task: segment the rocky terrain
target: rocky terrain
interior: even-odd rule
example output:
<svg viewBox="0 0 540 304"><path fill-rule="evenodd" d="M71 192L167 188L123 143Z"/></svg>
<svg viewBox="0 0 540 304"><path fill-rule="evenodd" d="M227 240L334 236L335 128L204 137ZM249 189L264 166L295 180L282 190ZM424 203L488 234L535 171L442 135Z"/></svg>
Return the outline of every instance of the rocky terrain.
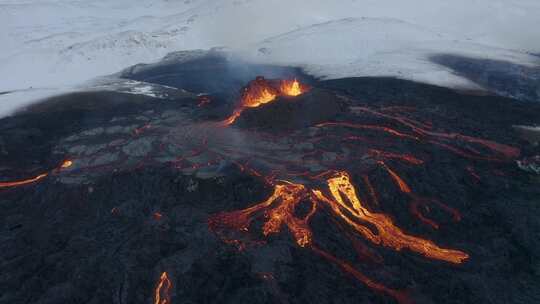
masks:
<svg viewBox="0 0 540 304"><path fill-rule="evenodd" d="M0 122L0 303L396 303L532 303L540 301L540 226L538 158L540 147L527 136L512 126L539 124L540 106L503 97L468 93L391 78L354 78L318 81L289 68L265 66L230 66L225 59L213 55L127 69L119 77L167 87L167 93L150 96L107 90L72 93L47 100ZM298 79L311 88L297 97L277 97L275 101L245 110L231 126L222 124L238 104L244 86L260 74L270 79ZM354 210L338 214L330 185L335 172L346 172L364 208L392 222L385 226L373 220L351 218ZM406 236L415 237L409 242L431 241L435 250L423 252L412 244L398 250L391 241L373 242L355 226L365 227L384 239L384 228L404 233L392 235L403 242ZM280 195L271 206L257 205L272 198L279 186L302 185L302 196L287 213L275 213L292 200ZM282 225L269 233L265 230L273 219ZM433 256L439 248L449 249L448 255ZM312 197L318 189L330 202ZM249 214L246 227L239 221ZM355 204L351 196L345 204Z"/></svg>

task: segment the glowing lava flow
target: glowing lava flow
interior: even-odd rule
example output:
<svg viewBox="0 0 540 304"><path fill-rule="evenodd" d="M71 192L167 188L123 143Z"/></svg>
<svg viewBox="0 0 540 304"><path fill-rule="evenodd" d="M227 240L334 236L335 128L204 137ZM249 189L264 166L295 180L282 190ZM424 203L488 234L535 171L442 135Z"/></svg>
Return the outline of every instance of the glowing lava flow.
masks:
<svg viewBox="0 0 540 304"><path fill-rule="evenodd" d="M241 99L240 104L237 106L232 115L221 123L226 126L235 122L236 120L246 108L254 108L272 102L279 96L297 96L303 94L308 90L306 86L301 85L296 79L292 80L283 80L279 81L279 85L274 85L271 80L270 82L263 77L259 76L245 87Z"/></svg>
<svg viewBox="0 0 540 304"><path fill-rule="evenodd" d="M243 231L247 232L252 221L257 213L264 210L264 214L267 220L262 229L263 234L267 236L274 233L279 233L283 225L287 226L291 232L297 244L303 248L312 243L312 233L308 225L309 220L316 210L316 206L314 202L311 211L302 219L295 217L294 212L296 206L303 200L311 197L308 191L303 185L290 183L286 183L281 185L276 185L273 194L266 200L249 208L237 211L220 213L210 218L209 223L210 228L216 232L221 228L231 228L239 231ZM274 205L278 205L273 208L270 208Z"/></svg>
<svg viewBox="0 0 540 304"><path fill-rule="evenodd" d="M413 193L410 186L394 171L387 166L382 160L377 163L382 166L388 173L400 189L401 192L409 195L413 200L410 207L411 212L421 221L435 229L439 229L439 224L423 215L419 208L421 206L427 207L430 203L434 203L442 209L452 215L454 221L461 221L461 214L457 210L446 205L435 199L419 197Z"/></svg>
<svg viewBox="0 0 540 304"><path fill-rule="evenodd" d="M327 180L328 186L333 199L329 199L319 190L314 190L313 192L319 200L327 203L331 208L335 214L341 218L367 239L376 244L392 248L399 251L405 248L423 255L429 258L446 261L452 263L458 264L463 262L469 257L467 253L457 250L441 248L434 243L428 240L406 234L393 223L390 217L384 214L372 213L364 206L358 197L347 173L343 172L338 172L336 176ZM358 223L365 222L369 223L375 227L378 233L376 234L367 227Z"/></svg>
<svg viewBox="0 0 540 304"><path fill-rule="evenodd" d="M171 304L171 300L170 291L172 284L168 276L167 272L163 272L160 277L160 279L156 287L155 292L154 300L154 304Z"/></svg>
<svg viewBox="0 0 540 304"><path fill-rule="evenodd" d="M346 262L339 259L327 252L318 248L314 246L312 248L313 251L331 262L337 265L344 271L348 273L354 277L354 278L363 283L374 291L386 294L392 296L398 303L402 304L406 304L411 303L408 296L406 292L389 288L382 284L376 282L359 271L354 268L353 266Z"/></svg>
<svg viewBox="0 0 540 304"><path fill-rule="evenodd" d="M10 182L0 182L0 188L4 188L20 186L33 183L38 181L48 176L50 174L48 173L45 173L38 175L35 177L23 180Z"/></svg>
<svg viewBox="0 0 540 304"><path fill-rule="evenodd" d="M360 200L346 172L335 172L333 176L326 180L330 197L326 196L321 190L308 190L304 185L285 182L275 186L273 194L266 200L260 203L242 210L218 213L210 218L208 222L211 230L222 238L224 242L236 245L242 250L245 246L240 239L232 239L224 236L223 229L232 229L238 232L248 232L253 221L262 216L265 221L262 227L262 235L267 236L281 231L282 226L287 226L297 244L301 247L310 249L329 261L337 265L345 271L375 291L384 293L393 297L400 303L408 303L408 298L404 292L392 289L374 281L354 268L350 264L335 257L329 253L317 247L314 243L314 236L309 224L310 219L314 215L321 203L327 205L336 216L335 220L341 220L348 224L356 232L374 244L391 248L397 251L408 249L429 258L457 264L462 263L469 258L468 254L458 250L441 248L432 241L418 237L408 235L395 225L390 217L384 214L373 213L366 208ZM302 218L295 216L295 208L303 201L310 201L312 205L311 210Z"/></svg>
<svg viewBox="0 0 540 304"><path fill-rule="evenodd" d="M0 188L7 188L21 186L34 183L48 176L49 176L50 172L46 172L38 175L34 177L22 180L17 181L5 182L0 182ZM66 160L55 170L65 169L73 165L73 162L70 160Z"/></svg>

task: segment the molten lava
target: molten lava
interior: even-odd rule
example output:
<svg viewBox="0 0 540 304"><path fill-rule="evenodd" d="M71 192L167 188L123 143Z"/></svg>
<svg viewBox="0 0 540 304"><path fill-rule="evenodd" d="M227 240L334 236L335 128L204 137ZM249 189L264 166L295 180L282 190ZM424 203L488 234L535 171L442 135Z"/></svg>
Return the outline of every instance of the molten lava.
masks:
<svg viewBox="0 0 540 304"><path fill-rule="evenodd" d="M259 76L248 84L248 86L244 88L239 105L235 109L230 117L223 121L223 125L229 125L235 122L237 118L241 115L242 111L247 108L254 108L273 101L280 96L298 96L308 91L307 87L299 83L296 79L292 80L280 80L278 85L274 84L274 81L270 81L261 76Z"/></svg>
<svg viewBox="0 0 540 304"><path fill-rule="evenodd" d="M302 94L306 91L305 90L296 79L292 80L283 80L281 81L280 90L283 95L292 96L297 96Z"/></svg>
<svg viewBox="0 0 540 304"><path fill-rule="evenodd" d="M406 248L430 258L457 264L464 262L469 256L464 252L457 250L441 248L431 241L417 237L412 236L405 233L395 225L390 217L384 214L373 213L368 210L359 199L347 173L343 172L337 172L336 176L327 180L328 187L333 199L327 198L319 189L312 192L322 201L328 204L336 215L342 219L363 236L370 241L376 244L386 246L398 251ZM377 234L367 227L359 223L369 223L376 228Z"/></svg>
<svg viewBox="0 0 540 304"><path fill-rule="evenodd" d="M353 266L346 262L337 258L329 253L314 246L312 249L313 251L329 261L337 265L344 271L351 275L356 279L364 284L373 290L393 297L398 303L402 304L406 304L411 303L408 296L406 292L389 288L382 284L376 282L370 278L354 268Z"/></svg>
<svg viewBox="0 0 540 304"><path fill-rule="evenodd" d="M399 251L405 248L429 258L457 264L462 263L469 258L468 254L458 250L442 248L429 240L407 234L395 225L390 217L385 214L371 212L359 198L347 172L334 172L332 176L326 180L327 190L330 196L325 195L322 190L317 189L309 191L304 185L284 182L275 186L273 194L266 200L251 207L241 210L216 214L209 219L209 227L227 243L236 245L241 249L245 249L245 244L239 239L229 238L224 236L223 230L232 229L239 233L247 233L252 223L255 219L263 217L265 221L262 227L262 234L266 236L280 232L283 226L287 226L298 246L312 250L329 261L338 265L345 271L374 290L390 295L401 303L405 303L409 300L403 292L389 288L374 281L354 268L350 264L335 257L329 253L319 248L315 244L313 232L309 226L309 221L321 204L328 206L336 218L351 227L353 231L374 244L384 246ZM295 216L295 208L302 202L310 201L312 206L310 211L302 218ZM407 185L398 183L401 189L410 191ZM399 176L394 173L393 178L399 181ZM360 252L367 252L367 249L360 248ZM353 246L358 250L358 245L353 242ZM376 256L370 255L372 259L377 260Z"/></svg>
<svg viewBox="0 0 540 304"><path fill-rule="evenodd" d="M45 172L38 175L37 176L22 180L15 181L1 182L0 183L0 188L7 188L21 186L34 183L45 178L46 177L52 172L57 171L71 167L73 165L73 161L69 160L66 160L57 168L49 172Z"/></svg>
<svg viewBox="0 0 540 304"><path fill-rule="evenodd" d="M48 173L44 173L36 176L35 177L23 180L8 182L0 182L0 188L4 188L20 186L33 183L38 181L48 176L50 174Z"/></svg>
<svg viewBox="0 0 540 304"><path fill-rule="evenodd" d="M314 202L311 211L302 219L297 218L294 214L295 207L303 200L312 198L304 186L299 184L285 183L281 185L276 185L273 194L266 200L249 208L237 211L220 213L209 219L209 225L213 231L218 231L218 229L227 228L247 232L251 223L257 214L262 211L267 219L262 229L263 234L266 236L280 232L283 225L288 227L298 245L304 248L312 242L312 233L308 225L309 220L316 210L316 206Z"/></svg>
<svg viewBox="0 0 540 304"><path fill-rule="evenodd" d="M167 272L163 272L160 277L160 279L155 289L154 304L171 304L171 299L170 290L172 286L172 284L168 276Z"/></svg>
<svg viewBox="0 0 540 304"><path fill-rule="evenodd" d="M390 175L399 187L401 192L406 193L412 193L411 189L407 183L394 171L387 166L384 162L380 161L379 163Z"/></svg>

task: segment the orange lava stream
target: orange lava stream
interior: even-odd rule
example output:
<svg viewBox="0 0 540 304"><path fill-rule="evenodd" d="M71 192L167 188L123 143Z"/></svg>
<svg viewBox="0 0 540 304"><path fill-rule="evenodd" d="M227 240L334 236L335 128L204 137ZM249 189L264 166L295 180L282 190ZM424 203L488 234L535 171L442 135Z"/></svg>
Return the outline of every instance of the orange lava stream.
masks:
<svg viewBox="0 0 540 304"><path fill-rule="evenodd" d="M267 220L263 226L262 231L265 236L280 232L283 225L287 226L291 232L297 244L303 248L312 243L312 233L308 225L309 220L316 210L316 206L314 202L311 211L302 219L295 217L294 212L295 208L302 200L310 197L309 193L303 185L290 183L280 185L276 185L273 194L266 200L249 208L237 211L220 213L210 218L209 223L210 228L215 232L219 228L231 228L240 231L248 231L255 214L260 211L265 210L264 215ZM278 205L272 208L272 205Z"/></svg>
<svg viewBox="0 0 540 304"><path fill-rule="evenodd" d="M50 174L48 173L44 173L35 177L28 179L18 181L8 182L0 182L0 188L4 188L20 186L33 183L38 181L48 176Z"/></svg>
<svg viewBox="0 0 540 304"><path fill-rule="evenodd" d="M281 83L280 90L283 95L292 96L297 96L302 94L306 91L304 87L303 89L299 82L295 79L293 81L287 80L285 80L281 81Z"/></svg>
<svg viewBox="0 0 540 304"><path fill-rule="evenodd" d="M407 154L400 154L383 151L374 149L371 149L367 152L371 155L382 158L387 159L395 159L407 162L414 165L420 165L424 163L424 161L417 158L411 155Z"/></svg>
<svg viewBox="0 0 540 304"><path fill-rule="evenodd" d="M307 87L300 84L296 79L292 80L281 80L279 86L274 85L263 77L259 76L254 81L250 82L243 92L240 103L233 112L233 114L223 121L221 125L228 126L235 122L236 120L246 108L254 108L272 102L279 96L298 96L308 91Z"/></svg>
<svg viewBox="0 0 540 304"><path fill-rule="evenodd" d="M347 173L343 172L338 172L336 176L327 180L328 186L333 199L329 199L319 190L312 191L320 201L326 202L337 216L341 218L363 236L371 242L389 247L399 251L405 248L423 255L429 258L446 261L452 263L459 264L470 258L467 253L457 250L441 248L431 241L406 234L394 224L389 216L370 212L362 203L359 199ZM378 232L376 235L367 227L359 224L358 222L367 222L374 226Z"/></svg>
<svg viewBox="0 0 540 304"><path fill-rule="evenodd" d="M395 299L401 304L405 304L412 303L409 298L406 292L389 288L382 284L376 282L359 271L354 268L353 266L348 263L337 258L329 253L314 246L312 246L312 250L321 256L333 263L337 265L344 271L350 274L356 279L377 292L383 293L391 296Z"/></svg>
<svg viewBox="0 0 540 304"><path fill-rule="evenodd" d="M208 222L210 229L221 237L225 243L238 246L241 251L247 247L238 239L223 237L223 229L232 229L238 232L248 232L251 224L255 219L263 217L262 235L266 236L280 232L283 226L287 226L298 246L311 249L324 258L337 265L344 271L374 290L391 296L401 303L409 303L409 299L404 291L392 289L374 281L354 268L348 263L319 248L314 244L313 233L309 225L310 220L317 210L320 203L327 205L336 217L332 219L343 229L351 226L353 231L374 244L388 247L400 251L405 248L429 258L457 264L462 263L469 258L468 254L458 250L442 248L429 240L407 234L395 225L390 217L384 214L371 212L360 200L347 172L335 172L326 181L330 195L328 198L321 190L308 190L304 185L285 182L274 186L274 191L268 199L248 208L236 211L219 213L211 217ZM311 210L302 218L298 218L295 214L295 208L303 201L310 201L312 205ZM375 256L369 253L367 248L359 248L353 241L353 245L358 252L376 261L383 262ZM349 231L344 230L351 240Z"/></svg>
<svg viewBox="0 0 540 304"><path fill-rule="evenodd" d="M412 191L411 189L405 181L394 171L387 166L384 162L380 161L379 164L387 171L403 193L411 193Z"/></svg>
<svg viewBox="0 0 540 304"><path fill-rule="evenodd" d="M461 221L461 214L457 210L446 205L435 199L428 199L420 197L414 195L410 187L396 172L391 169L383 162L379 160L379 164L387 171L403 193L409 194L413 200L410 206L410 210L419 220L435 229L439 229L439 224L423 215L419 207L422 206L429 210L429 203L434 203L442 209L452 215L454 221Z"/></svg>
<svg viewBox="0 0 540 304"><path fill-rule="evenodd" d="M356 129L364 129L371 130L382 131L395 136L402 138L406 138L414 140L419 140L419 138L408 134L403 133L391 128L381 126L373 125L369 125L357 124L346 122L327 122L325 123L321 123L315 126L320 127L334 127L338 126L351 128Z"/></svg>
<svg viewBox="0 0 540 304"><path fill-rule="evenodd" d="M17 181L1 182L0 183L0 188L7 188L21 186L34 183L48 176L49 176L50 172L46 172L38 175L34 177L22 180ZM65 169L70 167L73 165L73 161L69 160L65 160L56 170Z"/></svg>
<svg viewBox="0 0 540 304"><path fill-rule="evenodd" d="M168 276L167 272L163 272L160 277L160 279L155 289L154 304L171 304L171 300L170 291L172 284Z"/></svg>

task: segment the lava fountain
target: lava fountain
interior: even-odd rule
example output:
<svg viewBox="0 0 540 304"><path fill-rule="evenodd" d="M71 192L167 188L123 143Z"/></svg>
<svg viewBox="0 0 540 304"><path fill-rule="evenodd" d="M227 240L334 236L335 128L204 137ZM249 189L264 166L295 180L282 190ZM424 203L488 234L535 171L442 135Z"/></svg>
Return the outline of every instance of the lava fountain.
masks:
<svg viewBox="0 0 540 304"><path fill-rule="evenodd" d="M306 93L309 89L307 86L302 84L296 79L290 80L268 80L261 76L258 76L255 80L251 81L243 90L240 102L233 112L234 113L222 122L225 127L235 122L237 118L241 115L242 111L247 108L254 108L274 101L277 97L284 96L294 97Z"/></svg>

